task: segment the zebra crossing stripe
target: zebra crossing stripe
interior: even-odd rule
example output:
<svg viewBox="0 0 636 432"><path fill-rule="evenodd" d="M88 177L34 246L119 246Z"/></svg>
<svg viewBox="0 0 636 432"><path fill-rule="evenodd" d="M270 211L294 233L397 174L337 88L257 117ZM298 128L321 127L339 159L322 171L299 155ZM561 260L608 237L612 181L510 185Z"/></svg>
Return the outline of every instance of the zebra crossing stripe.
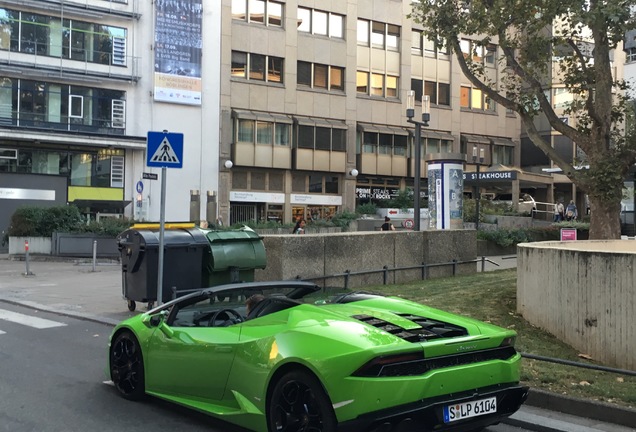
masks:
<svg viewBox="0 0 636 432"><path fill-rule="evenodd" d="M0 335L5 334L7 333L1 330L0 331Z"/></svg>
<svg viewBox="0 0 636 432"><path fill-rule="evenodd" d="M28 326L39 329L53 328L56 327L66 326L67 324L32 316L14 312L6 310L0 309L0 320L8 321Z"/></svg>

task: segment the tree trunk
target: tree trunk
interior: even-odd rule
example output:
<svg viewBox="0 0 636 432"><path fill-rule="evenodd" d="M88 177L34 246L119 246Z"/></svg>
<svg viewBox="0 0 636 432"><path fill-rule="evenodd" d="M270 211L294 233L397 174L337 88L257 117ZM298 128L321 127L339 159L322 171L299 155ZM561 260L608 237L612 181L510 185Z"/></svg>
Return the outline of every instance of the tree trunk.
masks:
<svg viewBox="0 0 636 432"><path fill-rule="evenodd" d="M589 240L608 239L620 239L621 235L620 210L620 201L613 202L601 201L599 198L589 197L590 203L590 229ZM579 212L579 220L586 210L582 208Z"/></svg>

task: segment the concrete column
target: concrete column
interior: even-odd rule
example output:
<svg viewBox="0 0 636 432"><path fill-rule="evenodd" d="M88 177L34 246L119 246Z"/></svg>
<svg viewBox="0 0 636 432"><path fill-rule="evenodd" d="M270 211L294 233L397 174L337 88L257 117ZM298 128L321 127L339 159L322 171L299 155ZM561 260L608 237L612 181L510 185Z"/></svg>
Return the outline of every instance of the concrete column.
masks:
<svg viewBox="0 0 636 432"><path fill-rule="evenodd" d="M555 204L556 200L555 193L554 194L555 188L555 187L551 185L548 185L546 193L546 202ZM552 221L554 217L554 211L553 207L548 206L547 210L546 208L547 213L541 213L544 215L544 219L550 221ZM542 210L538 205L538 210ZM536 201L536 196L535 199Z"/></svg>
<svg viewBox="0 0 636 432"><path fill-rule="evenodd" d="M217 199L215 191L207 191L206 198L206 220L209 224L216 223L217 217Z"/></svg>
<svg viewBox="0 0 636 432"><path fill-rule="evenodd" d="M199 223L200 219L200 190L190 190L190 216L189 220L192 222Z"/></svg>
<svg viewBox="0 0 636 432"><path fill-rule="evenodd" d="M519 210L520 186L520 183L518 179L516 179L512 181L512 192L511 196L512 202L513 211L518 212Z"/></svg>

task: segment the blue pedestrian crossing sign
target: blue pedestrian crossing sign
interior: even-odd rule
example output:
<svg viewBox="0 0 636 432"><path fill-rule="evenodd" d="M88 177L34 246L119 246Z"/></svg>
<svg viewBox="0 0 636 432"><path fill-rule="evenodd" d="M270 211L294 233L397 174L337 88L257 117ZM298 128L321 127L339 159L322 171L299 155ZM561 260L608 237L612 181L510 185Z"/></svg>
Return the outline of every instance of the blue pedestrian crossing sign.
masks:
<svg viewBox="0 0 636 432"><path fill-rule="evenodd" d="M147 155L146 166L152 167L183 168L183 133L154 132L149 131L147 135Z"/></svg>

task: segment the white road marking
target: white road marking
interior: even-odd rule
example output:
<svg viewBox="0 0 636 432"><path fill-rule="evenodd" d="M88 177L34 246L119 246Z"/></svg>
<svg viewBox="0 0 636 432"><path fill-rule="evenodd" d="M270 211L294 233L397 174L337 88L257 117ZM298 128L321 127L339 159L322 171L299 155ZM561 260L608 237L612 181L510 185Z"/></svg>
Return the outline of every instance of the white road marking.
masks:
<svg viewBox="0 0 636 432"><path fill-rule="evenodd" d="M103 381L103 384L111 386L114 386L114 382L111 380L106 380L108 381Z"/></svg>
<svg viewBox="0 0 636 432"><path fill-rule="evenodd" d="M0 331L0 335L5 334L7 333L1 330Z"/></svg>
<svg viewBox="0 0 636 432"><path fill-rule="evenodd" d="M14 312L6 310L0 309L0 320L4 320L28 326L39 329L53 328L56 327L66 326L66 324L41 318Z"/></svg>

